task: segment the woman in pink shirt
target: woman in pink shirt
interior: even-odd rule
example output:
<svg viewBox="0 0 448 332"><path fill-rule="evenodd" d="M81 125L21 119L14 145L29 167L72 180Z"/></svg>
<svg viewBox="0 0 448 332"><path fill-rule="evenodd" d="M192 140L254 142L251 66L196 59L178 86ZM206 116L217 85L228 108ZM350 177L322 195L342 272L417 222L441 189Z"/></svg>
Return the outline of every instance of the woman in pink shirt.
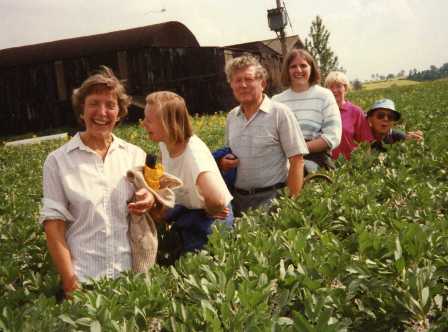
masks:
<svg viewBox="0 0 448 332"><path fill-rule="evenodd" d="M370 143L373 139L369 125L365 115L361 108L353 104L349 101L345 99L345 97L349 89L349 83L345 73L334 71L329 73L325 80L325 87L331 90L335 97L341 114L342 126L342 135L340 145L332 151L332 158L337 159L341 153L347 161L349 160L352 152L357 146L357 143L366 141Z"/></svg>

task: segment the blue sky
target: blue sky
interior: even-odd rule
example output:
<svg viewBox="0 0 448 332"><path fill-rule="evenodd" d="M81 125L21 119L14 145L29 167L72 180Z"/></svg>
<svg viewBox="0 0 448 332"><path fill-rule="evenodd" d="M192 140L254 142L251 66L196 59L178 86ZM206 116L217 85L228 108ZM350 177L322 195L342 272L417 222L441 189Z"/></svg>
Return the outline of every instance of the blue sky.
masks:
<svg viewBox="0 0 448 332"><path fill-rule="evenodd" d="M275 0L106 0L0 0L0 11L3 15L0 25L0 49L148 25L171 20L180 21L192 31L202 46L222 46L276 37L267 27L266 9L275 7ZM284 0L293 28L288 27L287 34L298 34L303 40L308 34L311 22L316 15L320 15L331 34L330 45L338 56L350 79L369 79L372 73L388 74L415 68L419 70L426 69L431 65L439 66L448 61L448 0L315 0L311 1L295 0Z"/></svg>

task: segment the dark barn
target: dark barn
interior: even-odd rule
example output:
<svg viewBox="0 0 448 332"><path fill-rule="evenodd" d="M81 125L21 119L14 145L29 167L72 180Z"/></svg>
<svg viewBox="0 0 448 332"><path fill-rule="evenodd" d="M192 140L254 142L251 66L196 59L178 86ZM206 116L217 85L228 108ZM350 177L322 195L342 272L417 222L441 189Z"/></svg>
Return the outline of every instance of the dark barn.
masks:
<svg viewBox="0 0 448 332"><path fill-rule="evenodd" d="M189 29L179 22L169 22L160 24L96 35L0 50L0 136L8 136L32 132L40 132L62 127L77 127L70 100L73 89L79 86L84 79L101 65L106 65L112 68L119 78L125 80L128 93L134 97L134 105L141 105L149 92L160 90L171 90L184 97L192 114L209 114L228 109L235 104L226 80L224 72L225 61L231 57L241 54L243 50L257 54L270 69L277 72L280 56L274 52L264 49L240 47L201 47ZM133 121L142 116L142 110L135 106L130 109L129 119Z"/></svg>

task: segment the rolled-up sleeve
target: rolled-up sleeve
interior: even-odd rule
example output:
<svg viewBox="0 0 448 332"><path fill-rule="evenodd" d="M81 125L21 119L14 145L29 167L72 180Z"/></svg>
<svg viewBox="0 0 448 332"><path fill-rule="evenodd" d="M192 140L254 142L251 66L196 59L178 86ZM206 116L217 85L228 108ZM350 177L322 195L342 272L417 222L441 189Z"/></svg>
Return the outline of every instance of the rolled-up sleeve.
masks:
<svg viewBox="0 0 448 332"><path fill-rule="evenodd" d="M45 161L43 169L43 193L42 206L40 211L39 220L41 224L46 220L54 219L58 219L66 221L74 221L73 217L67 208L68 202L64 192L59 170L58 169L56 160L54 156L50 155Z"/></svg>
<svg viewBox="0 0 448 332"><path fill-rule="evenodd" d="M324 139L331 149L338 147L341 141L342 131L342 124L340 112L338 106L334 97L330 92L327 96L324 103L323 108L323 118L322 133L321 137Z"/></svg>

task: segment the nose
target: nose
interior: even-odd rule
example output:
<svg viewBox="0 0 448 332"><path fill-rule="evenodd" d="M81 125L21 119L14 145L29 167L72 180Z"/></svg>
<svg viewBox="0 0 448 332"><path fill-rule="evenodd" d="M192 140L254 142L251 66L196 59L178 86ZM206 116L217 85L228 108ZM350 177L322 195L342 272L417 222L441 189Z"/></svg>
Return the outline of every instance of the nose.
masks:
<svg viewBox="0 0 448 332"><path fill-rule="evenodd" d="M104 103L99 103L98 107L98 111L102 114L106 114L108 109L107 105Z"/></svg>

